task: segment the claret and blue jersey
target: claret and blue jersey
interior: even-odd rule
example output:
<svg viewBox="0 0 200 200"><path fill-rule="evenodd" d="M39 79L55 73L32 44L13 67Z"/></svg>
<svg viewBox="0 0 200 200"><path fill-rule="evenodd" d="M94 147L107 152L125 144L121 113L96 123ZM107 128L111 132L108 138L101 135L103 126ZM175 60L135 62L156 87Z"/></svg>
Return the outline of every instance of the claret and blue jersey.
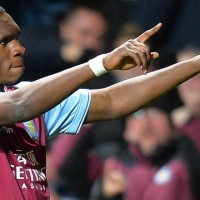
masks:
<svg viewBox="0 0 200 200"><path fill-rule="evenodd" d="M80 89L73 94L58 105L38 118L22 123L18 123L14 125L4 126L0 126L0 151L1 169L5 169L2 172L0 169L0 199L13 199L17 200L26 199L49 199L49 195L46 177L46 138L51 138L61 133L66 133L77 134L83 123L89 107L91 95L89 91L84 89ZM15 89L15 87L5 87L5 93ZM16 86L21 87L21 84ZM5 185L10 186L5 188Z"/></svg>

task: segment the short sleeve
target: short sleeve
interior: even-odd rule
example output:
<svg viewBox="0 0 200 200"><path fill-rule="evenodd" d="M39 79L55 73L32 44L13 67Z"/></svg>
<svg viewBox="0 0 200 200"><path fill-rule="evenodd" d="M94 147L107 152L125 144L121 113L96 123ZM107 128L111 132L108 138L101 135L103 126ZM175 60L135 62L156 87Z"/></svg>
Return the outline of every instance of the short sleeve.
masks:
<svg viewBox="0 0 200 200"><path fill-rule="evenodd" d="M74 134L78 133L85 119L89 106L91 99L91 94L89 90L83 89L79 89L81 90L78 90L58 105L49 111L44 114L44 118L47 130L47 136L48 138L53 137L59 134L60 133L67 133Z"/></svg>

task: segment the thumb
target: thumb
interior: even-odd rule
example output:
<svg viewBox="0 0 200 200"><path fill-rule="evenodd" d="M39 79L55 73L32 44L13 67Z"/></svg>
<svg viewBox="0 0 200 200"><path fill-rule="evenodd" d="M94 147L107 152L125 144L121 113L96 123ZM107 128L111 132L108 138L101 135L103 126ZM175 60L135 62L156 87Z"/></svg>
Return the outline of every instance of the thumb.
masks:
<svg viewBox="0 0 200 200"><path fill-rule="evenodd" d="M159 53L155 52L152 52L151 55L152 59L157 59L159 57Z"/></svg>

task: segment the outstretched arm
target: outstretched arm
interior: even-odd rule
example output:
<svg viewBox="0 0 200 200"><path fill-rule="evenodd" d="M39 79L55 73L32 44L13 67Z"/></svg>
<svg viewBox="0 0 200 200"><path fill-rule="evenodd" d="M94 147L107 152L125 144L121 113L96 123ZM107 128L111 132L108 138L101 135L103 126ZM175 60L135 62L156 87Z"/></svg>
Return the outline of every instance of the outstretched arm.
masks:
<svg viewBox="0 0 200 200"><path fill-rule="evenodd" d="M76 90L83 84L92 79L96 77L93 72L87 63L80 65L64 71L44 78L33 82L28 85L21 88L13 92L5 94L0 94L0 125L10 124L31 119L47 111L60 102ZM107 71L119 69L124 70L132 68L138 66L144 71L148 69L151 59L156 58L158 54L154 53L151 53L148 46L145 45L144 42L156 33L160 29L161 25L157 25L157 26L147 31L139 37L135 39L130 40L123 45L111 52L105 55L104 60Z"/></svg>
<svg viewBox="0 0 200 200"><path fill-rule="evenodd" d="M106 120L115 119L123 116L133 112L139 109L145 105L149 103L158 98L172 89L183 82L194 76L200 72L200 55L189 60L172 65L163 69L152 72L146 75L142 75L119 83L107 88L99 90L94 90L92 93L92 100L86 122L90 122L100 120Z"/></svg>

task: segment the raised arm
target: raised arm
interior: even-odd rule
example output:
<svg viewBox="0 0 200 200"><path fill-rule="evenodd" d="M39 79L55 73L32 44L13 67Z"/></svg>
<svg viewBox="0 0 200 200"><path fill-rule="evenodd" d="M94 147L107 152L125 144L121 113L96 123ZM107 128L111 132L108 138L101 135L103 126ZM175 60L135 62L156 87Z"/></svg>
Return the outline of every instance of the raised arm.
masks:
<svg viewBox="0 0 200 200"><path fill-rule="evenodd" d="M133 78L104 89L92 91L92 100L90 108L86 119L86 123L101 120L109 120L118 118L124 116L133 112L139 109L145 105L155 100L180 84L185 81L199 73L200 73L200 55L193 58L184 62L178 63L160 70L155 71L148 74ZM156 58L158 56L157 53L152 53L148 54L147 46L143 46L144 42L150 38L153 32L155 32L159 29L161 25L160 24L155 27L145 32L137 38L133 40L128 41L121 46L109 53L107 55L104 59L104 64L107 69L113 69L113 66L118 66L118 69L129 69L134 65L136 60L139 60L137 64L138 66L142 65L147 67L142 69L145 74L148 69L149 63L142 62L142 59L137 59L136 57L140 54L134 50L133 51L133 47L138 46L141 54L142 53L148 57ZM117 54L114 57L113 54ZM152 59L146 59L150 61ZM135 58L133 61L132 58Z"/></svg>
<svg viewBox="0 0 200 200"><path fill-rule="evenodd" d="M96 77L93 72L87 63L86 63L53 75L36 81L13 92L5 94L0 94L0 125L7 124L11 124L17 122L24 121L35 117L43 113L51 108L60 102L68 96L86 82ZM108 64L106 70L122 69L127 69L138 66L141 66L143 71L147 70L151 59L156 56L153 52L151 55L149 48L142 43L153 35L160 29L160 25L159 25L147 31L136 39L133 39L127 42L127 46L128 48L125 53L120 51L123 50L123 46L110 53L105 56L105 61L113 64L111 65Z"/></svg>
<svg viewBox="0 0 200 200"><path fill-rule="evenodd" d="M5 94L0 94L0 125L9 124L27 120L35 117L47 111L60 102L68 96L86 82L96 77L93 72L87 63L80 65L64 71L44 78L31 83L13 92ZM151 59L157 57L157 53L151 53L148 47L143 43L153 35L160 29L161 25L159 25L147 31L143 34L135 39L130 40L124 45L105 55L104 61L108 64L105 65L108 71L117 69L121 69L123 70L138 66L144 71L148 69ZM127 49L124 50L125 46Z"/></svg>
<svg viewBox="0 0 200 200"><path fill-rule="evenodd" d="M159 70L127 80L112 86L104 89L98 90L92 92L92 100L89 112L87 118L86 122L90 122L100 120L106 120L115 119L123 116L133 112L139 109L145 105L149 103L158 98L172 89L183 82L194 76L200 72L200 55L192 59L172 65L163 69Z"/></svg>

